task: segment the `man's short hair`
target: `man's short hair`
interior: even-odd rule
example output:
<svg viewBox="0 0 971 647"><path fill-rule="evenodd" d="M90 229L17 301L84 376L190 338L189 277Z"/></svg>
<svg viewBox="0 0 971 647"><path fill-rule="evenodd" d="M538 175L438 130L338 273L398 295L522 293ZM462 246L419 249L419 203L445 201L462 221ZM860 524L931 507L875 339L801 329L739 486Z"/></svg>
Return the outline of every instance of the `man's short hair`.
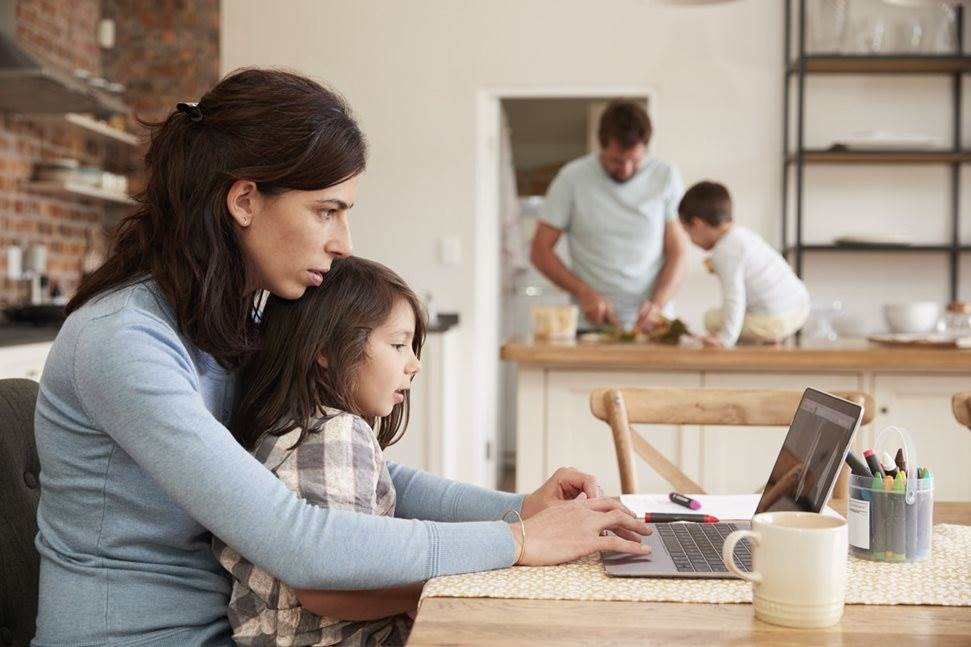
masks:
<svg viewBox="0 0 971 647"><path fill-rule="evenodd" d="M708 181L703 181L694 185L687 190L679 203L678 210L680 220L687 224L693 218L698 218L710 226L716 227L726 222L732 221L732 203L730 195L726 187L719 183Z"/></svg>
<svg viewBox="0 0 971 647"><path fill-rule="evenodd" d="M611 141L616 141L621 149L627 150L641 143L645 145L649 142L652 132L652 127L650 119L644 107L635 102L618 100L610 103L602 114L599 124L598 135L601 148L607 148Z"/></svg>

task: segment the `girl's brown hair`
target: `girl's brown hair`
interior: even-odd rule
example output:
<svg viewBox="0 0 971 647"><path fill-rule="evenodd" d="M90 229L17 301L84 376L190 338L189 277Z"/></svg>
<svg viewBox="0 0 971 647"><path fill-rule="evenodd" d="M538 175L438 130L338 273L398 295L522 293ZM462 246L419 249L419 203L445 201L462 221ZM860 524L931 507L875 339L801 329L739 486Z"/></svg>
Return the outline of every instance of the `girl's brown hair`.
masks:
<svg viewBox="0 0 971 647"><path fill-rule="evenodd" d="M148 184L138 198L141 207L120 223L108 262L83 281L67 308L69 313L101 293L151 275L172 308L181 334L224 366L236 369L258 347L258 335L252 315L253 294L247 294L247 266L226 201L229 189L236 180L253 180L260 192L273 196L289 190L318 190L335 185L364 171L367 144L343 99L311 79L280 70L245 69L229 74L201 98L194 108L181 103L162 123L146 124L151 130L150 146L145 157Z"/></svg>
<svg viewBox="0 0 971 647"><path fill-rule="evenodd" d="M373 330L384 323L399 300L405 300L414 312L416 325L412 345L415 354L419 358L426 334L426 322L420 301L400 276L381 264L361 258L335 258L321 286L308 289L300 299L286 300L270 295L262 312L260 325L263 345L241 372L235 410L230 428L240 444L252 451L264 434L281 435L298 428L302 430L296 444L320 427L320 421L314 421L323 405L367 418L354 398L360 369L366 358L367 341ZM407 426L411 399L406 391L405 402L395 405L389 416L370 420L382 448L394 443ZM317 359L321 355L327 358L327 367L321 366Z"/></svg>

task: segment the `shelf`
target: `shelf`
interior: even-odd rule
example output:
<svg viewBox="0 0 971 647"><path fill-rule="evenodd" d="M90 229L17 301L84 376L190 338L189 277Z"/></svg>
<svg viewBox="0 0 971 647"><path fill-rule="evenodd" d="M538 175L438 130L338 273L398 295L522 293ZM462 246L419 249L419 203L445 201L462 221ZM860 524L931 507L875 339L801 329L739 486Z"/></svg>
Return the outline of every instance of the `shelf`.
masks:
<svg viewBox="0 0 971 647"><path fill-rule="evenodd" d="M827 244L802 245L803 252L837 252L841 251L864 252L889 252L912 253L916 252L923 253L947 253L952 251L952 247L948 245L922 245L868 244L849 244L843 245ZM787 256L795 252L795 246L787 246L783 252ZM971 246L959 246L957 251L962 252L971 251Z"/></svg>
<svg viewBox="0 0 971 647"><path fill-rule="evenodd" d="M65 113L69 112L103 114L128 113L128 107L117 97L95 89L83 81L55 70L41 67L33 69L0 69L0 111L18 113Z"/></svg>
<svg viewBox="0 0 971 647"><path fill-rule="evenodd" d="M929 150L918 151L912 150L890 150L872 151L850 150L805 150L803 154L804 163L809 164L942 164L965 163L971 162L971 151ZM790 153L786 161L789 165L796 163L796 153Z"/></svg>
<svg viewBox="0 0 971 647"><path fill-rule="evenodd" d="M140 142L138 137L130 133L107 125L99 121L81 114L72 113L68 113L63 116L63 121L78 127L93 135L103 139L128 145L133 147L138 146ZM45 120L51 117L44 116Z"/></svg>
<svg viewBox="0 0 971 647"><path fill-rule="evenodd" d="M26 184L26 188L31 191L61 197L74 198L81 197L94 199L110 203L129 205L134 205L138 203L128 196L75 182L34 181Z"/></svg>
<svg viewBox="0 0 971 647"><path fill-rule="evenodd" d="M805 72L812 74L947 74L971 72L971 56L899 55L870 56L866 55L806 55L805 60ZM798 74L798 61L794 61L789 64L788 74Z"/></svg>

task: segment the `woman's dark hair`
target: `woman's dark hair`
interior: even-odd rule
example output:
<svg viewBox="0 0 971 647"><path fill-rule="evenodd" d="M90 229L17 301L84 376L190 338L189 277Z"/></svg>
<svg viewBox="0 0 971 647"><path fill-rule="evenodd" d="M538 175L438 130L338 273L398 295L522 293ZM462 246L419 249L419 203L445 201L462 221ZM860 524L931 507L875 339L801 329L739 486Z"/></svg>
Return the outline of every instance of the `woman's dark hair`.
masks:
<svg viewBox="0 0 971 647"><path fill-rule="evenodd" d="M263 345L241 372L235 409L230 427L234 436L246 448L252 450L264 434L282 435L298 428L302 430L296 444L320 427L312 422L324 405L366 418L375 430L381 448L394 443L407 426L410 406L408 391L403 403L395 405L390 414L376 420L366 416L354 398L360 368L367 358L367 341L373 330L385 323L398 300L404 300L413 309L416 325L412 345L415 354L419 358L427 330L423 309L417 296L397 274L379 263L357 257L335 258L321 286L308 289L301 298L290 301L270 295L262 312L260 327ZM321 354L328 359L326 368L317 361Z"/></svg>
<svg viewBox="0 0 971 647"><path fill-rule="evenodd" d="M137 211L119 224L111 254L104 265L83 281L67 308L69 313L99 294L151 275L172 307L180 333L227 368L237 368L258 345L256 326L252 316L253 293L247 294L247 266L227 204L227 194L235 180L252 180L260 192L272 196L291 190L318 190L333 186L365 170L366 142L344 101L332 91L303 76L280 70L245 69L229 74L201 98L197 105L179 104L162 123L144 123L152 130L149 148L145 157L147 180Z"/></svg>
<svg viewBox="0 0 971 647"><path fill-rule="evenodd" d="M627 150L640 143L648 144L652 133L652 127L650 119L645 109L635 102L618 100L610 103L603 113L600 119L598 133L599 142L602 148L607 148L611 141L616 141L622 150Z"/></svg>
<svg viewBox="0 0 971 647"><path fill-rule="evenodd" d="M733 219L731 197L726 187L719 183L708 181L703 181L694 185L687 190L679 203L678 210L680 220L686 224L690 223L692 218L698 218L712 227L716 227Z"/></svg>

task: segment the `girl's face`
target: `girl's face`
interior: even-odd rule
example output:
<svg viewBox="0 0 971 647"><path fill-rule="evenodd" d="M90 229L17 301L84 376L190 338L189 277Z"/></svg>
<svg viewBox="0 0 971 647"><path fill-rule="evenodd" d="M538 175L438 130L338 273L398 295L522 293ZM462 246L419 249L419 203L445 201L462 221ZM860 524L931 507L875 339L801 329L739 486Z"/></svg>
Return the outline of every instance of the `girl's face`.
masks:
<svg viewBox="0 0 971 647"><path fill-rule="evenodd" d="M410 387L413 379L422 366L414 353L412 345L416 323L413 310L406 300L398 299L386 321L369 335L366 347L366 359L357 377L357 389L354 396L365 417L381 417L389 415L395 405L404 401L405 393Z"/></svg>
<svg viewBox="0 0 971 647"><path fill-rule="evenodd" d="M347 215L356 197L358 179L357 175L335 186L315 191L290 190L273 197L260 193L253 182L238 181L232 186L227 197L228 207L238 227L239 237L252 278L249 290L264 289L282 298L295 299L300 298L308 287L320 285L334 258L351 255L352 245Z"/></svg>

